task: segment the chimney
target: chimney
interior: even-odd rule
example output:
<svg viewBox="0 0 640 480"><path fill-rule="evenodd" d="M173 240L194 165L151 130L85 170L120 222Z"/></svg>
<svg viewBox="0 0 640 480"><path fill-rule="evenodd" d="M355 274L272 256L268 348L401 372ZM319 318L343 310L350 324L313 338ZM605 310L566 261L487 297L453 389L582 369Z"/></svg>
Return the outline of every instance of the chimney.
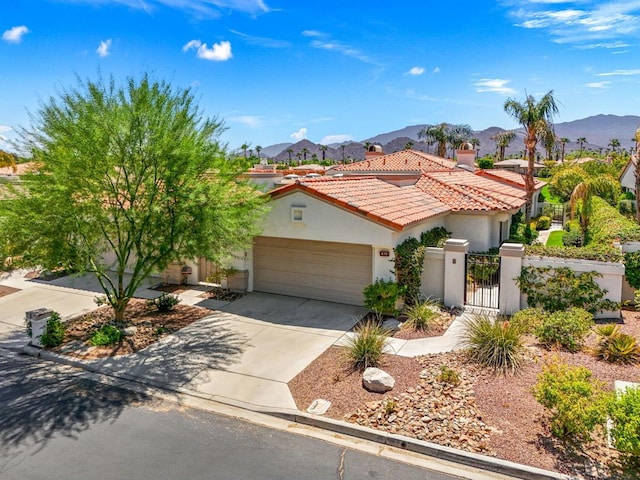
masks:
<svg viewBox="0 0 640 480"><path fill-rule="evenodd" d="M369 159L381 156L385 155L384 154L382 148L380 145L372 145L368 146L365 152L365 159Z"/></svg>
<svg viewBox="0 0 640 480"><path fill-rule="evenodd" d="M465 142L456 150L457 166L458 166L467 170L474 171L475 169L475 164L476 152L472 144Z"/></svg>

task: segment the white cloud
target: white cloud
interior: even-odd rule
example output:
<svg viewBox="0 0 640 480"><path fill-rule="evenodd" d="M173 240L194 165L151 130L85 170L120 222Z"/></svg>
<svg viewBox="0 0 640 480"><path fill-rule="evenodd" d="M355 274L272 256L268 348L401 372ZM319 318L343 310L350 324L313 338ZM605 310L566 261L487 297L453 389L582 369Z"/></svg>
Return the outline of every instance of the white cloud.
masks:
<svg viewBox="0 0 640 480"><path fill-rule="evenodd" d="M124 5L130 8L143 10L148 12L159 6L172 8L184 11L196 17L218 17L231 11L237 11L251 15L257 15L270 12L271 10L264 0L108 0L112 3ZM106 3L107 0L62 0L71 3L83 2L91 4L96 3Z"/></svg>
<svg viewBox="0 0 640 480"><path fill-rule="evenodd" d="M610 83L612 82L608 81L604 81L602 82L593 82L587 83L583 86L590 88L598 89L602 89L607 88Z"/></svg>
<svg viewBox="0 0 640 480"><path fill-rule="evenodd" d="M0 125L0 133L3 133L8 132L14 130L11 127L3 125Z"/></svg>
<svg viewBox="0 0 640 480"><path fill-rule="evenodd" d="M240 123L252 128L256 128L260 127L264 125L264 121L262 117L258 116L248 115L241 115L237 116L229 117L229 121Z"/></svg>
<svg viewBox="0 0 640 480"><path fill-rule="evenodd" d="M406 73L409 75L418 76L424 74L426 68L418 66L414 66Z"/></svg>
<svg viewBox="0 0 640 480"><path fill-rule="evenodd" d="M15 43L20 43L22 39L23 35L29 33L29 29L26 26L23 25L19 26L15 26L10 29L5 31L2 36L2 39L8 42Z"/></svg>
<svg viewBox="0 0 640 480"><path fill-rule="evenodd" d="M307 134L307 128L303 127L298 130L298 131L291 134L290 137L295 140L299 141L305 139Z"/></svg>
<svg viewBox="0 0 640 480"><path fill-rule="evenodd" d="M506 85L510 82L510 80L502 79L490 79L484 78L479 80L474 83L477 92L482 93L489 92L502 94L507 95L515 94L516 90Z"/></svg>
<svg viewBox="0 0 640 480"><path fill-rule="evenodd" d="M314 30L304 30L302 33L303 36L310 37L319 37L324 36L326 35L322 32Z"/></svg>
<svg viewBox="0 0 640 480"><path fill-rule="evenodd" d="M623 69L619 70L616 70L609 72L598 73L597 76L629 76L640 75L640 69Z"/></svg>
<svg viewBox="0 0 640 480"><path fill-rule="evenodd" d="M256 45L267 48L285 48L291 45L289 41L280 40L267 37L261 37L249 35L245 33L236 30L230 29L229 31L234 34L239 36L244 39L247 43L252 45Z"/></svg>
<svg viewBox="0 0 640 480"><path fill-rule="evenodd" d="M97 54L101 57L105 57L109 55L110 54L109 50L111 46L112 42L111 38L101 42L96 50Z"/></svg>
<svg viewBox="0 0 640 480"><path fill-rule="evenodd" d="M435 67L432 72L433 73L435 74L440 73L441 70L440 67Z"/></svg>
<svg viewBox="0 0 640 480"><path fill-rule="evenodd" d="M211 48L208 48L206 43L203 43L199 40L191 40L182 47L183 53L191 49L196 49L196 53L199 58L212 61L226 61L233 57L231 49L231 43L228 41L222 41L219 43L214 43Z"/></svg>
<svg viewBox="0 0 640 480"><path fill-rule="evenodd" d="M346 134L337 134L331 135L326 136L320 140L319 144L326 145L336 143L341 143L349 141L353 141L353 136Z"/></svg>

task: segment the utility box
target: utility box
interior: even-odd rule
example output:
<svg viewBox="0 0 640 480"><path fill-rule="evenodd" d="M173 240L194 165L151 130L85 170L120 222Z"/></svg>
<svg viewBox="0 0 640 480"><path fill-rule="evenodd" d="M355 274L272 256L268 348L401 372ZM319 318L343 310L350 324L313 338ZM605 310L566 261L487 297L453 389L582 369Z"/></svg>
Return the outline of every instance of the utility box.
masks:
<svg viewBox="0 0 640 480"><path fill-rule="evenodd" d="M31 345L42 349L41 337L46 331L47 322L51 318L52 310L45 308L39 308L37 309L26 312L25 317L26 321L30 322L32 335L31 338Z"/></svg>

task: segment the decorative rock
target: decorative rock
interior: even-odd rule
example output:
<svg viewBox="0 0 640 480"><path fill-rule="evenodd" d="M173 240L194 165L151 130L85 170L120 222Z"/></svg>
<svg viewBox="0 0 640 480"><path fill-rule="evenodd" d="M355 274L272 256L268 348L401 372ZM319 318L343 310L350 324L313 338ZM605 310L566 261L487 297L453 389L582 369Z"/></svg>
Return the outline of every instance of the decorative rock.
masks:
<svg viewBox="0 0 640 480"><path fill-rule="evenodd" d="M122 330L122 334L125 336L132 336L136 334L138 329L138 327L134 326L130 326L123 329Z"/></svg>
<svg viewBox="0 0 640 480"><path fill-rule="evenodd" d="M387 330L393 334L400 330L400 328L402 324L402 322L395 318L386 318L382 323L382 327L386 330Z"/></svg>
<svg viewBox="0 0 640 480"><path fill-rule="evenodd" d="M378 393L383 393L393 389L395 385L395 379L381 369L370 367L363 372L363 385L367 390Z"/></svg>

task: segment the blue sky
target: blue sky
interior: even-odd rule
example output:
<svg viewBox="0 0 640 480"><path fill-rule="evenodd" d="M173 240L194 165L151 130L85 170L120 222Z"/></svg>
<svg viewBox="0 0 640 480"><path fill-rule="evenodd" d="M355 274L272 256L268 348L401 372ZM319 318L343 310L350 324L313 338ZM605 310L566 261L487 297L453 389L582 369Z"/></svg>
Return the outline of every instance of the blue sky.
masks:
<svg viewBox="0 0 640 480"><path fill-rule="evenodd" d="M640 0L591 1L533 0L481 0L471 1L403 0L14 0L3 5L0 20L0 148L6 148L17 126L25 126L40 102L82 79L113 76L118 80L148 72L179 87L192 87L205 114L224 119L227 129L221 138L235 149L245 142L264 146L306 138L319 144L362 139L409 125L440 122L467 123L477 130L492 126L515 127L502 108L507 97L522 99L526 92L537 96L553 89L560 106L559 123L601 113L640 115Z"/></svg>

